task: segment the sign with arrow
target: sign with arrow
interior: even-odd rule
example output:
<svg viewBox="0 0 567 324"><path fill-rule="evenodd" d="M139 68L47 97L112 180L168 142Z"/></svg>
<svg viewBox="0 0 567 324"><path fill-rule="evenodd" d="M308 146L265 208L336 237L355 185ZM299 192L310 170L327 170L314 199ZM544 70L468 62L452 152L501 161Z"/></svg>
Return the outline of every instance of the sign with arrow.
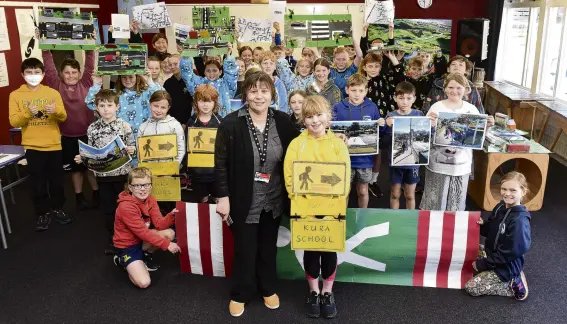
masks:
<svg viewBox="0 0 567 324"><path fill-rule="evenodd" d="M172 158L176 158L178 154L177 149L177 138L175 134L164 134L162 135L154 135L138 137L137 139L138 151L138 157L140 162L155 160L160 160Z"/></svg>
<svg viewBox="0 0 567 324"><path fill-rule="evenodd" d="M190 127L188 128L187 145L187 151L189 154L196 153L214 153L215 145L215 141L217 133L217 128L208 128Z"/></svg>
<svg viewBox="0 0 567 324"><path fill-rule="evenodd" d="M347 187L350 183L350 179L346 179L347 174L346 169L346 164L341 162L325 162L303 161L293 161L293 178L292 193L298 195L342 196L346 195L347 191Z"/></svg>

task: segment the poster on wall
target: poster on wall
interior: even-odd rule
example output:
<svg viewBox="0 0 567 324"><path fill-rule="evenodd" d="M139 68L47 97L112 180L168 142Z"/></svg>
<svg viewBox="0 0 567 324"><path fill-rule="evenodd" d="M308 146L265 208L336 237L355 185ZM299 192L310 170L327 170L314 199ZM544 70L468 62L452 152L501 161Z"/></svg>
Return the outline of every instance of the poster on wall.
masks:
<svg viewBox="0 0 567 324"><path fill-rule="evenodd" d="M149 4L154 4L158 1L156 0L117 0L118 6L118 13L123 14L125 14L129 15L130 21L132 20L133 16L132 10L134 6L144 5ZM159 33L159 29L151 29L147 30L143 30L146 32L149 33Z"/></svg>
<svg viewBox="0 0 567 324"><path fill-rule="evenodd" d="M10 46L6 21L5 9L2 7L0 7L0 51L6 51L11 49Z"/></svg>
<svg viewBox="0 0 567 324"><path fill-rule="evenodd" d="M39 48L39 43L35 35L35 30L37 26L37 19L36 12L32 9L15 9L15 14L17 23L20 45L22 60L33 57L43 61L41 51Z"/></svg>
<svg viewBox="0 0 567 324"><path fill-rule="evenodd" d="M5 54L4 53L0 53L0 87L5 87L9 85L9 83L8 72L6 63Z"/></svg>
<svg viewBox="0 0 567 324"><path fill-rule="evenodd" d="M440 50L445 55L450 55L450 48L452 21L441 19L394 19L394 35L396 44L409 49L432 52L438 52ZM371 24L368 29L368 40L372 43L382 43L386 44L388 41L388 25L383 25Z"/></svg>

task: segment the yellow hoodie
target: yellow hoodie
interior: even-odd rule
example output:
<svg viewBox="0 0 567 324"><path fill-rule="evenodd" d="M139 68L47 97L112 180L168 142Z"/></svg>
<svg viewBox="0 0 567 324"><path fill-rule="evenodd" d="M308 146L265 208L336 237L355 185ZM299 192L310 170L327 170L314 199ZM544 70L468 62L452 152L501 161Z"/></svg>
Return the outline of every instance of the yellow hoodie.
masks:
<svg viewBox="0 0 567 324"><path fill-rule="evenodd" d="M31 91L25 83L18 89L9 94L9 116L10 124L16 128L22 128L22 144L25 149L29 149L43 151L50 151L61 150L61 136L58 124L64 121L67 117L61 96L57 91L51 88L40 84L36 91ZM51 114L45 113L45 107L53 102L55 102L55 112ZM33 117L28 107L29 105L38 107L38 113Z"/></svg>
<svg viewBox="0 0 567 324"><path fill-rule="evenodd" d="M342 179L341 185L347 184L347 189L344 196L338 196L337 199L347 199L349 194L350 186L351 166L349 153L346 144L332 132L329 129L325 135L316 139L311 136L307 129L291 142L286 152L284 164L284 176L287 191L292 202L292 210L295 200L296 204L300 200L304 200L315 201L319 196L306 195L297 196L292 194L293 174L293 161L300 161L331 162L344 162L346 165L346 179ZM304 217L309 215L300 215ZM346 202L344 205L346 210Z"/></svg>

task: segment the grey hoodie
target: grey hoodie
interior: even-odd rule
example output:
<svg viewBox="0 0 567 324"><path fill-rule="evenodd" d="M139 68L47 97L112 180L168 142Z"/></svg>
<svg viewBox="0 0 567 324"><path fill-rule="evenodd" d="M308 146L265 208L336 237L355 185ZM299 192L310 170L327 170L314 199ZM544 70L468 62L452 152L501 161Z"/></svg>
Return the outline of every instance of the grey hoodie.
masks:
<svg viewBox="0 0 567 324"><path fill-rule="evenodd" d="M151 117L139 126L138 137L145 136L155 135L172 134L176 134L177 138L177 148L178 154L176 160L181 166L181 164L186 152L186 145L184 131L180 123L174 118L168 115L166 117L160 120Z"/></svg>

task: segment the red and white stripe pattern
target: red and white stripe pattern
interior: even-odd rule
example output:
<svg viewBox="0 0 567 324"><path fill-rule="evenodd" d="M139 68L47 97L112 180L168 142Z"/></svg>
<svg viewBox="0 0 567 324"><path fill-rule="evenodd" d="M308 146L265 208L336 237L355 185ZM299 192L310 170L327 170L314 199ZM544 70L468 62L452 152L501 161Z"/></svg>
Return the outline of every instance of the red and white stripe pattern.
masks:
<svg viewBox="0 0 567 324"><path fill-rule="evenodd" d="M480 218L480 212L467 212L419 211L418 230L416 249L416 257L413 274L413 286L417 286L462 289L467 281L471 279L473 275L472 262L476 261L479 244L479 232L480 228L477 222Z"/></svg>
<svg viewBox="0 0 567 324"><path fill-rule="evenodd" d="M233 238L231 230L216 212L216 205L208 204L201 204L177 202L176 207L179 211L176 216L177 243L181 249L180 258L181 268L183 272L220 277L230 276L232 271L233 255Z"/></svg>

